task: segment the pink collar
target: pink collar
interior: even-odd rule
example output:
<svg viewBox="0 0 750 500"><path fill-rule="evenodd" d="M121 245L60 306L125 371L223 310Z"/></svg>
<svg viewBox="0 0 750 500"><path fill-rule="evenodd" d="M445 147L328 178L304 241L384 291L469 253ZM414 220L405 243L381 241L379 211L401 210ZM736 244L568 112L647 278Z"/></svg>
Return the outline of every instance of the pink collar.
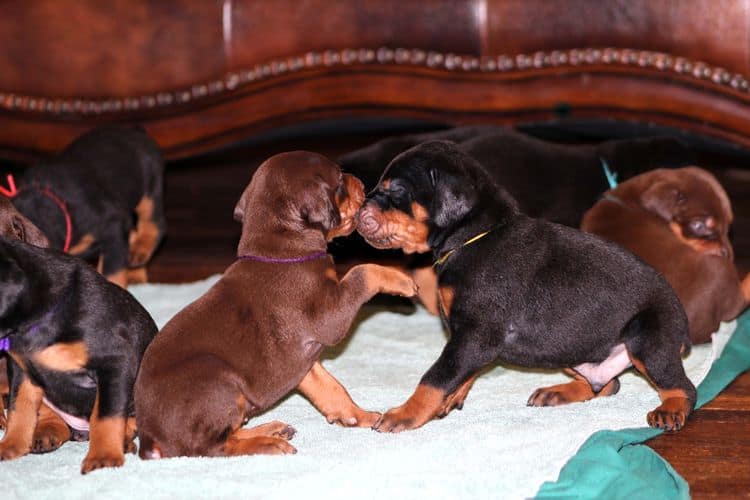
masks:
<svg viewBox="0 0 750 500"><path fill-rule="evenodd" d="M56 203L63 213L66 226L66 231L65 242L62 250L66 253L69 251L72 237L72 220L66 204L63 200L59 197L48 187L41 188L37 186L33 186L33 188L42 193ZM21 189L17 189L15 183L14 178L12 174L8 174L7 177L9 189L0 186L0 193L11 200L20 193Z"/></svg>

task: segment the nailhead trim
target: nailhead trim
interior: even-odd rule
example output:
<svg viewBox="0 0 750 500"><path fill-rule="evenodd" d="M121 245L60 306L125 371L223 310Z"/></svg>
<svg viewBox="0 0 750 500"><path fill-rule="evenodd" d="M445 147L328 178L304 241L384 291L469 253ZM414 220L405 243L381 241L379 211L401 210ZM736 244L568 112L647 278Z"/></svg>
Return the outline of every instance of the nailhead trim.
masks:
<svg viewBox="0 0 750 500"><path fill-rule="evenodd" d="M242 86L300 70L324 67L346 66L356 64L390 64L425 67L456 72L486 72L508 73L527 70L592 65L635 66L667 72L702 81L707 81L745 93L750 93L750 82L741 74L733 74L723 68L664 53L631 49L599 48L541 51L530 54L488 56L480 57L414 49L382 47L378 49L356 49L328 50L275 60L244 70L228 73L224 78L173 91L133 97L96 99L39 97L0 92L0 109L45 114L66 114L97 115L166 108L240 89Z"/></svg>

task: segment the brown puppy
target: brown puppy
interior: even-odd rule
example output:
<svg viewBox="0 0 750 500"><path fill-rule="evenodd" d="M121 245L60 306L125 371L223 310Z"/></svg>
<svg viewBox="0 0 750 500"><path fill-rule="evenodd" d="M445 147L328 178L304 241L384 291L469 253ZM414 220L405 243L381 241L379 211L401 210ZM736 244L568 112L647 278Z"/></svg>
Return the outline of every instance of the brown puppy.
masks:
<svg viewBox="0 0 750 500"><path fill-rule="evenodd" d="M26 242L33 245L45 248L49 247L49 242L42 232L16 209L10 201L4 197L0 197L0 236L7 238L15 239ZM6 361L2 351L0 349L0 430L5 429L7 421L4 411L4 404L3 400L9 393L9 386L8 382ZM47 435L42 428L42 434ZM44 408L46 414L46 405Z"/></svg>
<svg viewBox="0 0 750 500"><path fill-rule="evenodd" d="M338 166L320 155L306 152L292 152L274 156L259 167L235 208L235 218L243 224L237 260L208 292L176 315L160 332L144 356L135 389L137 424L142 458L185 456L216 456L293 453L295 449L287 442L295 430L282 422L274 422L249 429L241 428L248 419L273 405L295 387L330 421L346 426L371 427L381 415L362 410L351 399L345 389L317 362L322 350L344 339L359 307L379 292L413 296L416 290L412 279L399 271L372 264L356 265L339 281L331 257L326 254L327 241L354 231L357 212L364 199L363 184L352 176L342 174Z"/></svg>
<svg viewBox="0 0 750 500"><path fill-rule="evenodd" d="M728 196L713 175L697 166L677 169L659 169L633 177L607 192L583 217L581 229L598 235L617 243L633 252L663 274L675 290L687 313L691 340L695 343L710 341L710 334L718 329L719 322L735 318L747 305L750 298L750 278L745 279L744 290L733 262L733 251L728 235L733 216Z"/></svg>

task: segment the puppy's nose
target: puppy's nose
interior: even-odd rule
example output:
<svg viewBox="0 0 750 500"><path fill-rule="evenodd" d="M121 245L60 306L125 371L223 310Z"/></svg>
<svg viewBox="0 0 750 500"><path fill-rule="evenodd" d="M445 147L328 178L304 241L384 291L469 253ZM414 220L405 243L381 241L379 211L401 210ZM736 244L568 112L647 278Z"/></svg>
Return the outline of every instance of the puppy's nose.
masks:
<svg viewBox="0 0 750 500"><path fill-rule="evenodd" d="M374 213L374 211L369 203L365 203L359 212L358 231L370 234L376 232L379 227L379 223Z"/></svg>

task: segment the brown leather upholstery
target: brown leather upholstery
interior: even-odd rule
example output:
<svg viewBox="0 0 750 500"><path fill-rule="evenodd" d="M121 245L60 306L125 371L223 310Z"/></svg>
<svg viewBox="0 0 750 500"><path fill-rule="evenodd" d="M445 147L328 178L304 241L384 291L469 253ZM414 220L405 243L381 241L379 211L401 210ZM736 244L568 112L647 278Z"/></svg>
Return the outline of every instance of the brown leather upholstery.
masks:
<svg viewBox="0 0 750 500"><path fill-rule="evenodd" d="M562 105L575 117L603 116L648 121L685 128L750 146L748 4L739 0L567 0L366 0L355 2L312 0L228 0L214 2L123 0L42 0L5 4L0 23L0 43L7 58L0 76L0 153L24 157L59 150L79 133L101 122L141 122L172 158L198 152L280 125L336 116L398 116L433 119L452 124L479 120L509 123L549 117Z"/></svg>

